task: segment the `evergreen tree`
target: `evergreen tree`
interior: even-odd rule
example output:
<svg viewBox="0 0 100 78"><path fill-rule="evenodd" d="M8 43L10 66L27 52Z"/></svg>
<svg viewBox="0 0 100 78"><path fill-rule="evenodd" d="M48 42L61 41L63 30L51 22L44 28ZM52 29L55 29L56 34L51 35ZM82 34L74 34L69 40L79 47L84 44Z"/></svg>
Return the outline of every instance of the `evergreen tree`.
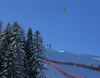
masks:
<svg viewBox="0 0 100 78"><path fill-rule="evenodd" d="M36 78L33 70L34 65L33 64L34 60L30 61L30 59L32 56L33 54L34 56L33 48L34 50L33 41L33 35L31 27L28 29L27 39L26 48L26 53L27 51L26 56L27 54L28 67L27 65L29 76L31 78Z"/></svg>
<svg viewBox="0 0 100 78"><path fill-rule="evenodd" d="M2 21L0 21L0 34L3 26L3 25Z"/></svg>
<svg viewBox="0 0 100 78"><path fill-rule="evenodd" d="M41 37L39 31L36 31L35 36L34 34L34 39L33 37L32 30L33 29L29 28L27 36L27 42L26 40L24 30L16 21L11 27L9 23L7 25L3 32L1 32L2 26L2 21L0 21L0 78L41 78L45 77L45 73L44 75L43 70L45 69L44 64L40 59L44 59L45 58L43 54L44 50L43 40L42 35Z"/></svg>
<svg viewBox="0 0 100 78"><path fill-rule="evenodd" d="M24 37L25 37L23 32L20 26L20 24L19 26L17 22L15 22L12 26L12 31L11 36L13 36L9 39L11 40L10 50L13 55L12 58L13 58L12 61L12 68L10 72L11 74L11 78L23 78L25 75L24 70L25 72L24 64L24 60L25 46L23 45L25 45L24 41Z"/></svg>
<svg viewBox="0 0 100 78"><path fill-rule="evenodd" d="M26 39L24 31L23 27L20 32L20 35L22 35L20 38L24 41L22 41L24 44L23 43L21 48L25 51L22 52L22 56L24 61L24 70L25 76L23 77L28 78L29 78L28 73L28 62L26 52Z"/></svg>
<svg viewBox="0 0 100 78"><path fill-rule="evenodd" d="M1 59L1 44L0 44L0 67L1 67L2 59ZM3 26L2 21L0 21L0 34L1 34L2 26ZM2 37L2 35L0 35L0 41ZM1 69L1 68L0 68ZM1 71L1 70L0 70Z"/></svg>
<svg viewBox="0 0 100 78"><path fill-rule="evenodd" d="M11 28L9 22L6 27L2 33L1 33L0 37L1 37L0 41L1 47L1 59L2 61L0 65L1 65L1 66L0 70L1 68L0 75L1 73L0 78L10 78L10 72L9 74L10 64L11 60L10 62L11 58L11 54L9 48L10 41L11 33Z"/></svg>
<svg viewBox="0 0 100 78"><path fill-rule="evenodd" d="M37 78L43 78L44 77L45 78L45 74L44 74L43 70L47 68L44 67L44 63L42 62L40 62L42 61L38 59L44 59L46 57L43 55L44 49L43 40L42 35L41 37L39 31L35 31L37 32L35 33L33 41L34 41L34 55L31 57L30 62L33 58L34 60L33 64L34 66L34 70L36 77Z"/></svg>

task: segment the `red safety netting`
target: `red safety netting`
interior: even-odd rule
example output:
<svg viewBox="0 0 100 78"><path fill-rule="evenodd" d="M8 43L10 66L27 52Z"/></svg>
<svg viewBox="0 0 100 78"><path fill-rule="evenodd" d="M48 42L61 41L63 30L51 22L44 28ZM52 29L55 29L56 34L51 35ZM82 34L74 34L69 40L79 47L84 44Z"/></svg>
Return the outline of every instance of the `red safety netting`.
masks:
<svg viewBox="0 0 100 78"><path fill-rule="evenodd" d="M96 67L93 66L93 64L90 66L83 64L78 64L71 62L62 62L50 60L46 59L48 61L59 64L69 65L74 66L81 67L94 70L99 71L100 71L100 68Z"/></svg>
<svg viewBox="0 0 100 78"><path fill-rule="evenodd" d="M51 62L47 60L41 59L39 59L46 63L54 67L59 70L66 75L71 77L74 78L85 78L87 77L83 77L69 72L64 70L60 67L54 63Z"/></svg>

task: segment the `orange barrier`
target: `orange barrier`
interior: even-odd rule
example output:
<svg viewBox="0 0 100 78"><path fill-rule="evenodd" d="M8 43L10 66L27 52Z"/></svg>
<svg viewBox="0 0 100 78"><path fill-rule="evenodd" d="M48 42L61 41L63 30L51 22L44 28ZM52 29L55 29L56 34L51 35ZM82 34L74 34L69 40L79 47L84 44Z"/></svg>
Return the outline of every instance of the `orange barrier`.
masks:
<svg viewBox="0 0 100 78"><path fill-rule="evenodd" d="M66 75L71 77L74 78L87 78L85 77L79 76L69 72L62 69L62 68L55 64L47 60L41 59L39 59L46 63L54 67L59 70Z"/></svg>

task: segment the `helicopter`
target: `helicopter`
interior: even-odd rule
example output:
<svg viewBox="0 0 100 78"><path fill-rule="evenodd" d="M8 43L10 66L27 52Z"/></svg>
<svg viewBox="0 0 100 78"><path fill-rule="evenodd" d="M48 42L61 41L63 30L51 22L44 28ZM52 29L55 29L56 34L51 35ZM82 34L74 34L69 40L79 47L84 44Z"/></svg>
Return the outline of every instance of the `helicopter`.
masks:
<svg viewBox="0 0 100 78"><path fill-rule="evenodd" d="M66 9L64 8L63 8L63 12L64 14Z"/></svg>

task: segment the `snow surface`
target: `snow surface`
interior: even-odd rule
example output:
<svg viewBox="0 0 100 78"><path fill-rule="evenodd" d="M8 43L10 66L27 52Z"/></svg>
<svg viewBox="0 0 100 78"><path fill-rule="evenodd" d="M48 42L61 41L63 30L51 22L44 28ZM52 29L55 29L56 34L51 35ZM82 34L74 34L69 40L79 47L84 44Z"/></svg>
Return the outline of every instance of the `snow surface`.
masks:
<svg viewBox="0 0 100 78"><path fill-rule="evenodd" d="M46 75L46 78L70 78L68 77L55 68L51 66L46 64L46 68L48 68L48 69L44 71Z"/></svg>
<svg viewBox="0 0 100 78"><path fill-rule="evenodd" d="M92 65L98 67L99 64L100 66L100 57L98 56L86 54L82 54L69 52L65 51L55 51L51 49L46 49L45 55L48 59L61 62L70 62L82 64L89 65L94 64ZM56 64L65 70L77 75L78 75L88 78L100 78L100 72L98 71L93 70L80 67L66 65ZM46 78L68 78L66 76L55 68L46 64L46 66L48 69L49 70L45 71L46 75Z"/></svg>

